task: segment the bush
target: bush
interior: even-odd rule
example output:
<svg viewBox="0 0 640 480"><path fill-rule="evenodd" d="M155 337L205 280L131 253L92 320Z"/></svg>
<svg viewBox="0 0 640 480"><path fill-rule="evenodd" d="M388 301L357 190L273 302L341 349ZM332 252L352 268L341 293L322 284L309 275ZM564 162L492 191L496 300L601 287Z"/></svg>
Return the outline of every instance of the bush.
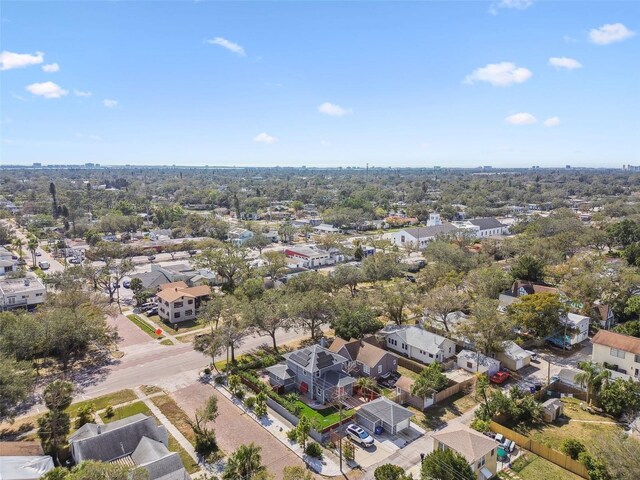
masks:
<svg viewBox="0 0 640 480"><path fill-rule="evenodd" d="M375 480L403 480L406 478L405 474L405 470L401 467L391 464L385 464L376 468L374 472L374 476Z"/></svg>
<svg viewBox="0 0 640 480"><path fill-rule="evenodd" d="M227 378L223 375L219 375L215 377L214 382L218 385L220 385L224 383L226 379Z"/></svg>
<svg viewBox="0 0 640 480"><path fill-rule="evenodd" d="M349 441L343 441L342 446L342 450L344 458L348 461L353 461L355 457L355 448L353 444Z"/></svg>
<svg viewBox="0 0 640 480"><path fill-rule="evenodd" d="M210 375L211 373L211 369L208 367L207 366L204 370L204 374L206 375Z"/></svg>
<svg viewBox="0 0 640 480"><path fill-rule="evenodd" d="M78 411L78 415L75 421L75 428L77 429L81 428L84 424L90 423L94 420L93 415L94 417L95 407L93 403L89 403L82 406Z"/></svg>
<svg viewBox="0 0 640 480"><path fill-rule="evenodd" d="M323 453L322 448L319 444L315 442L312 442L307 445L305 452L309 456L320 459L323 457Z"/></svg>
<svg viewBox="0 0 640 480"><path fill-rule="evenodd" d="M245 399L245 404L248 409L253 409L256 403L256 397L249 397Z"/></svg>
<svg viewBox="0 0 640 480"><path fill-rule="evenodd" d="M237 399L242 401L244 399L245 395L245 391L241 389L238 389L234 394L234 395Z"/></svg>
<svg viewBox="0 0 640 480"><path fill-rule="evenodd" d="M297 442L297 432L296 428L289 429L286 433L287 438L292 442Z"/></svg>
<svg viewBox="0 0 640 480"><path fill-rule="evenodd" d="M195 432L195 442L194 449L199 455L203 457L207 457L214 452L218 450L217 442L215 434L213 430L204 430L199 432Z"/></svg>
<svg viewBox="0 0 640 480"><path fill-rule="evenodd" d="M109 405L109 406L106 407L105 412L105 416L106 418L110 418L114 416L114 411L113 407Z"/></svg>
<svg viewBox="0 0 640 480"><path fill-rule="evenodd" d="M577 440L573 439L566 439L563 443L561 447L561 451L571 457L572 459L577 460L580 454L581 453L586 451L585 445L581 442Z"/></svg>
<svg viewBox="0 0 640 480"><path fill-rule="evenodd" d="M481 418L475 418L472 422L470 427L480 432L486 432L490 431L490 421L479 419Z"/></svg>

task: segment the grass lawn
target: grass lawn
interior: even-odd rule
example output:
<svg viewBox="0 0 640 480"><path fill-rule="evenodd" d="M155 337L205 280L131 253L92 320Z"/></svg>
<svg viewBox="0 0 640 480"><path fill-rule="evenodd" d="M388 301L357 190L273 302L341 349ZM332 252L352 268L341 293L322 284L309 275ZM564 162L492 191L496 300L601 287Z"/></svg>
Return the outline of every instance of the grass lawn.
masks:
<svg viewBox="0 0 640 480"><path fill-rule="evenodd" d="M313 422L317 422L318 427L321 429L328 427L339 422L340 418L339 410L335 407L331 407L321 410L315 410L299 400L295 403L301 407L301 415L304 415L311 419ZM346 418L352 415L356 411L352 410L343 410L342 417Z"/></svg>
<svg viewBox="0 0 640 480"><path fill-rule="evenodd" d="M398 365L397 368L397 372L407 377L415 380L418 378L419 374L412 371L404 367Z"/></svg>
<svg viewBox="0 0 640 480"><path fill-rule="evenodd" d="M608 439L612 442L617 442L618 435L623 432L622 428L608 417L583 411L579 407L580 401L576 399L564 398L564 417L561 422L555 422L551 424L542 424L529 429L518 428L521 432L533 439L553 449L560 450L562 443L567 439L573 439L581 441L589 451L593 452L594 439L601 443L603 439ZM605 422L607 423L588 423L590 422ZM579 420L588 420L589 422L583 422Z"/></svg>
<svg viewBox="0 0 640 480"><path fill-rule="evenodd" d="M133 314L130 314L126 316L137 326L151 337L155 339L163 338L159 336L155 333L155 329L150 326L137 315Z"/></svg>
<svg viewBox="0 0 640 480"><path fill-rule="evenodd" d="M174 344L173 343L170 339L165 339L160 342L161 345L169 346Z"/></svg>
<svg viewBox="0 0 640 480"><path fill-rule="evenodd" d="M512 470L518 474L523 480L545 480L549 479L560 480L577 480L582 478L546 460L531 453L527 452L513 462ZM501 473L498 478L505 479L510 479L505 473Z"/></svg>
<svg viewBox="0 0 640 480"><path fill-rule="evenodd" d="M420 411L418 418L422 418L421 425L428 429L434 429L445 424L448 421L466 412L476 406L479 402L475 399L474 394L467 394L460 392L433 406L427 409L423 415Z"/></svg>
<svg viewBox="0 0 640 480"><path fill-rule="evenodd" d="M173 436L169 435L168 449L173 452L177 452L181 459L184 466L188 473L192 474L200 470L199 466L177 441Z"/></svg>
<svg viewBox="0 0 640 480"><path fill-rule="evenodd" d="M142 385L141 387L140 385L140 390L146 395L150 395L163 392L161 388L154 385Z"/></svg>
<svg viewBox="0 0 640 480"><path fill-rule="evenodd" d="M98 411L110 406L114 407L120 404L134 400L137 398L134 392L130 389L126 389L92 399L72 404L67 410L72 418L76 416L80 408L89 403L93 403L94 407Z"/></svg>
<svg viewBox="0 0 640 480"><path fill-rule="evenodd" d="M152 415L151 410L141 401L140 401L118 408L114 409L114 415L109 418L106 417L104 412L100 413L100 416L105 423L108 423L135 415L135 414L142 413L146 415Z"/></svg>
<svg viewBox="0 0 640 480"><path fill-rule="evenodd" d="M178 323L180 324L173 325L168 323L164 323L159 317L158 315L147 316L147 318L159 327L171 334L182 333L200 329L204 328L207 324L197 319Z"/></svg>
<svg viewBox="0 0 640 480"><path fill-rule="evenodd" d="M189 424L189 417L177 404L169 395L163 395L161 396L151 398L151 400L169 420L187 439L190 443L195 444L195 436L193 430Z"/></svg>

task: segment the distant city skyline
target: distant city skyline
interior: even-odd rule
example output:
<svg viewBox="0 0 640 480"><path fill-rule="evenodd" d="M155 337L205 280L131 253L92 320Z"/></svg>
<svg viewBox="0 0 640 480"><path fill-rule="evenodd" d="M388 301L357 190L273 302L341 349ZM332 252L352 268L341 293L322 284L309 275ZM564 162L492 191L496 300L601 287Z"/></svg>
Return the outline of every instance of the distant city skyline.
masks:
<svg viewBox="0 0 640 480"><path fill-rule="evenodd" d="M622 164L640 164L640 37L640 2L574 2L519 0L453 2L258 2L4 2L1 14L0 93L0 164L70 164L261 167L351 167L473 168L485 165L497 168L596 167L622 168Z"/></svg>

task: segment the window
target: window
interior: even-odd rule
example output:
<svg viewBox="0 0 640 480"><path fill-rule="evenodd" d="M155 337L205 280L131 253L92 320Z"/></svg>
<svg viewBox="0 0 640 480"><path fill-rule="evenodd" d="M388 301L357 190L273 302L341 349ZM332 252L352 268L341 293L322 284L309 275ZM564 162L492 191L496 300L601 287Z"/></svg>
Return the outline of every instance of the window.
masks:
<svg viewBox="0 0 640 480"><path fill-rule="evenodd" d="M191 309L192 310L187 310L185 311L185 315L193 315L193 310Z"/></svg>
<svg viewBox="0 0 640 480"><path fill-rule="evenodd" d="M189 300L188 301L187 303L190 305L193 304L193 300L191 299Z"/></svg>
<svg viewBox="0 0 640 480"><path fill-rule="evenodd" d="M397 364L397 360L395 359L393 359L393 365L396 365Z"/></svg>
<svg viewBox="0 0 640 480"><path fill-rule="evenodd" d="M610 350L610 354L611 356L624 359L625 357L625 351L614 348L611 348Z"/></svg>
<svg viewBox="0 0 640 480"><path fill-rule="evenodd" d="M495 452L495 449L492 449L491 452L491 456L493 456Z"/></svg>
<svg viewBox="0 0 640 480"><path fill-rule="evenodd" d="M36 297L39 297L43 295L43 293L36 293Z"/></svg>
<svg viewBox="0 0 640 480"><path fill-rule="evenodd" d="M319 377L318 378L320 377L320 372L319 370L314 372L315 377Z"/></svg>
<svg viewBox="0 0 640 480"><path fill-rule="evenodd" d="M179 308L183 307L183 302L175 302L174 304L174 308Z"/></svg>
<svg viewBox="0 0 640 480"><path fill-rule="evenodd" d="M369 374L370 373L370 369L369 366L365 365L363 365L363 371L365 374Z"/></svg>
<svg viewBox="0 0 640 480"><path fill-rule="evenodd" d="M404 343L402 343L402 349L406 349L405 350L407 349L407 345Z"/></svg>
<svg viewBox="0 0 640 480"><path fill-rule="evenodd" d="M180 314L181 316L180 312L176 312L174 315L174 318L180 318Z"/></svg>
<svg viewBox="0 0 640 480"><path fill-rule="evenodd" d="M433 354L429 354L429 356L428 354L429 358L434 358Z"/></svg>
<svg viewBox="0 0 640 480"><path fill-rule="evenodd" d="M473 367L473 366L472 362L468 361L467 364L467 368L472 369Z"/></svg>
<svg viewBox="0 0 640 480"><path fill-rule="evenodd" d="M382 374L382 365L378 365L377 369L378 373L378 374Z"/></svg>
<svg viewBox="0 0 640 480"><path fill-rule="evenodd" d="M634 359L635 363L640 363L640 355L636 354Z"/></svg>

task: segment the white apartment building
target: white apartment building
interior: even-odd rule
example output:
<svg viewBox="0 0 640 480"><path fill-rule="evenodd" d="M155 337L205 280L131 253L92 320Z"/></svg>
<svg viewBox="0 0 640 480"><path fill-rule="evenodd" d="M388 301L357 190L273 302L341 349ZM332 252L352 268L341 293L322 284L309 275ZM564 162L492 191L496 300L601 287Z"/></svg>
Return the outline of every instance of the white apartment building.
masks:
<svg viewBox="0 0 640 480"><path fill-rule="evenodd" d="M7 310L17 308L25 308L30 309L44 302L46 297L46 289L43 283L36 275L22 278L3 278L0 282L0 310Z"/></svg>

